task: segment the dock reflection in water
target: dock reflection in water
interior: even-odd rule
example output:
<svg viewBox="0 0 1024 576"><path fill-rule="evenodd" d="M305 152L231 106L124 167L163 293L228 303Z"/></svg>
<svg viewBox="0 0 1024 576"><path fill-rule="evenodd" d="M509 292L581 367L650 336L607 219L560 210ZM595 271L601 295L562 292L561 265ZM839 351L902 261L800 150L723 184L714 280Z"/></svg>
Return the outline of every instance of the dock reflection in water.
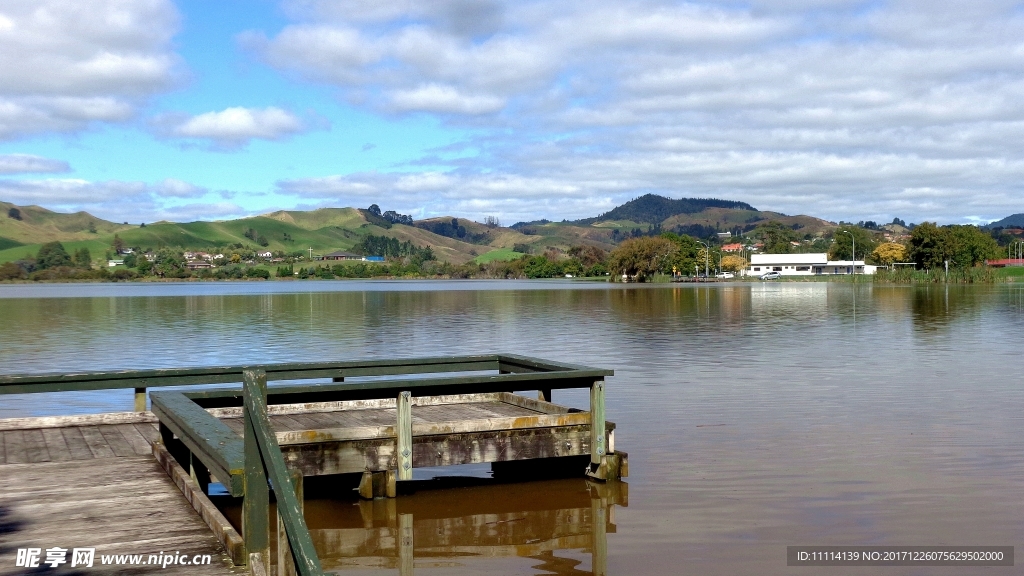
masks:
<svg viewBox="0 0 1024 576"><path fill-rule="evenodd" d="M447 478L412 482L415 493L374 500L346 499L318 499L309 496L305 501L305 518L324 570L349 573L360 572L398 571L402 576L413 574L414 567L426 571L439 569L446 574L455 574L464 569L469 573L489 572L575 576L607 574L607 535L616 532L615 507L628 505L628 483L618 481L599 483L576 478L514 483L501 483L477 479ZM238 521L240 510L233 506L224 510L233 523ZM274 541L270 557L280 558ZM486 559L486 566L474 562Z"/></svg>

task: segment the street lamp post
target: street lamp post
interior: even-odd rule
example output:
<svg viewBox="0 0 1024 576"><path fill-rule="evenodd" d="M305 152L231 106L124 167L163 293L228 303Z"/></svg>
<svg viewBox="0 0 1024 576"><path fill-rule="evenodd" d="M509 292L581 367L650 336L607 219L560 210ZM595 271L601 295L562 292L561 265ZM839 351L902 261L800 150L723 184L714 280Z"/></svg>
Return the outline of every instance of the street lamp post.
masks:
<svg viewBox="0 0 1024 576"><path fill-rule="evenodd" d="M709 255L710 249L708 244L698 240L696 241L701 244L705 247L705 254L706 258L705 259L705 281L707 281L709 264Z"/></svg>
<svg viewBox="0 0 1024 576"><path fill-rule="evenodd" d="M850 235L852 244L851 253L851 264L852 270L854 275L856 275L855 250L855 238L851 231L844 230L839 231Z"/></svg>

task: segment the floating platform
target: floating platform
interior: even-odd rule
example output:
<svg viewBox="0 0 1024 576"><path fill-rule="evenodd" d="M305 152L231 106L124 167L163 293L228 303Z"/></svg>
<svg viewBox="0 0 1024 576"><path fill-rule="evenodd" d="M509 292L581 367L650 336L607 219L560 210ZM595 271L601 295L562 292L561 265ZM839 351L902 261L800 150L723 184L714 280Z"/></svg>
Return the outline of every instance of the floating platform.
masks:
<svg viewBox="0 0 1024 576"><path fill-rule="evenodd" d="M411 461L414 468L514 461L590 455L590 414L511 393L491 393L414 398L410 400L412 448ZM397 399L271 405L268 410L270 422L289 468L308 476L388 471L398 469L397 430ZM210 409L221 421L241 438L244 425L240 409ZM614 422L606 424L607 447L614 453Z"/></svg>

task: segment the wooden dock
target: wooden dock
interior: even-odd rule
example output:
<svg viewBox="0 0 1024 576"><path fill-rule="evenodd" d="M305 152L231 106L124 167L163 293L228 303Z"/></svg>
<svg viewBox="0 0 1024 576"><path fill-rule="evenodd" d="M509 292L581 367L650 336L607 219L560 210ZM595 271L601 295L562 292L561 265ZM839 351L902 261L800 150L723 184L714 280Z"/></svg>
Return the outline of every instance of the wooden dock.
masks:
<svg viewBox="0 0 1024 576"><path fill-rule="evenodd" d="M324 571L303 515L303 477L357 475L360 497L395 499L399 482L412 481L414 468L490 462L496 473L530 477L531 472L572 465L580 476L601 483L628 475L627 455L615 450L615 424L605 421L604 380L612 371L506 355L416 359L31 376L0 376L0 394L112 388L135 388L137 410L145 409L146 387L240 382L242 387L151 393L152 412L0 421L1 482L0 519L10 527L3 549L97 547L97 555L178 553L193 557L210 556L210 565L170 567L188 574L229 573L246 564L251 574L264 574L276 566L289 573L316 576ZM212 482L242 501L241 522L231 525L207 497ZM552 389L589 388L590 410L579 410L551 403ZM277 501L277 540L289 544L271 561L270 488ZM412 573L412 545L398 551L400 573ZM398 530L411 542L411 514L398 517ZM156 565L113 568L132 573L166 569ZM268 380L308 382L268 387ZM595 520L593 533L604 534L604 520ZM536 398L515 394L514 390L536 390ZM607 505L593 513L603 519ZM594 566L604 565L598 553Z"/></svg>
<svg viewBox="0 0 1024 576"><path fill-rule="evenodd" d="M235 567L225 549L154 457L151 443L158 438L157 420L151 412L69 417L26 418L0 420L0 542L0 574L22 574L32 570L16 566L17 549L39 548L41 564L46 561L46 549L57 547L68 550L64 569L70 568L73 548L96 548L93 569L100 573L216 575L245 573L244 568ZM209 565L140 565L101 565L102 556L144 555L143 561L160 554L180 553L190 557L210 555Z"/></svg>

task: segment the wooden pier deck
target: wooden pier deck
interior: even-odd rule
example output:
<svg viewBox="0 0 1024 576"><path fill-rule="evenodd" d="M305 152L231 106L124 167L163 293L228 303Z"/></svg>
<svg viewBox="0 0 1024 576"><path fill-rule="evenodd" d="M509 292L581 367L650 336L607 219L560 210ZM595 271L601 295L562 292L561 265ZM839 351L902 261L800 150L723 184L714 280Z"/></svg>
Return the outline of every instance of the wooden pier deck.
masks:
<svg viewBox="0 0 1024 576"><path fill-rule="evenodd" d="M601 483L628 475L627 454L615 451L614 424L605 420L604 378L613 371L510 355L473 356L175 369L98 373L0 376L0 394L135 388L136 413L0 421L0 534L4 539L0 555L37 547L44 562L47 548L93 548L107 573L230 573L245 564L253 575L265 574L270 567L270 492L276 499L279 537L288 539L287 553L277 563L304 576L318 576L324 573L303 513L303 477L359 475L358 495L368 499L397 497L399 481L413 481L413 468L490 463L497 474L528 476L529 472L571 466L581 476ZM219 482L231 496L242 498L242 521L233 527L206 496L211 482ZM552 389L589 388L591 406L585 411L551 403ZM149 394L153 412L145 412L147 387L240 382L241 387L184 391L164 390ZM211 558L209 565L154 565L150 554ZM128 554L144 556L132 566L110 566L104 557ZM401 548L400 573L411 573L412 547ZM403 515L402 539L412 539L411 515ZM517 390L536 390L537 399L513 393ZM267 387L270 380L305 383Z"/></svg>
<svg viewBox="0 0 1024 576"><path fill-rule="evenodd" d="M151 443L159 437L153 413L127 413L69 417L0 419L0 574L21 574L32 570L15 566L18 548L40 548L41 566L46 559L45 549L57 547L68 550L64 570L70 568L73 548L96 548L93 570L106 574L146 574L219 575L244 573L244 568L235 567L214 534L154 457ZM210 565L162 567L158 565L125 566L101 565L103 555L141 554L146 563L150 554L211 555Z"/></svg>

